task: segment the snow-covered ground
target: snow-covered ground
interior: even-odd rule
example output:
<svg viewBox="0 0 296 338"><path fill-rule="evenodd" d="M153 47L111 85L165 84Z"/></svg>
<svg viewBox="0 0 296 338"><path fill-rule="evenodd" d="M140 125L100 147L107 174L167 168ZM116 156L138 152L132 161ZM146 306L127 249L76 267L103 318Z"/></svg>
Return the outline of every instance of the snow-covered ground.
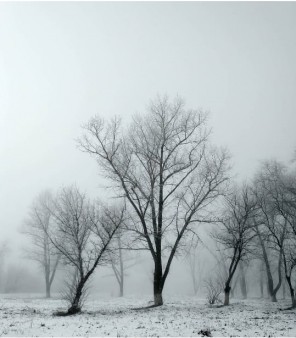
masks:
<svg viewBox="0 0 296 338"><path fill-rule="evenodd" d="M286 308L289 304L288 300L272 303L266 300L232 300L232 304L228 307L211 307L203 300L192 297L165 297L165 306L143 310L134 310L133 308L147 305L149 300L146 296L139 297L109 298L91 295L85 304L82 313L74 316L64 317L56 317L52 315L55 310L64 308L62 300L56 299L47 300L41 297L24 295L0 295L0 336L114 336L118 337L133 336L201 336L200 330L210 330L213 336L296 336L296 311L280 311L279 308Z"/></svg>

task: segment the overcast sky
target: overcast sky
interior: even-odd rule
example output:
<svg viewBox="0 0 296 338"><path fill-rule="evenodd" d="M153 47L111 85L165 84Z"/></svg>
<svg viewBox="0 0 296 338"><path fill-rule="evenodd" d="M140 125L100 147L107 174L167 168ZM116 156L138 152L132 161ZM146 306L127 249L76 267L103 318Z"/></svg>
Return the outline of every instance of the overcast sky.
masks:
<svg viewBox="0 0 296 338"><path fill-rule="evenodd" d="M0 129L0 239L11 238L16 232L27 212L32 200L40 191L74 183L94 196L102 194L97 166L93 159L77 150L75 140L81 133L80 126L95 114L109 116L116 114L125 117L144 110L149 100L159 94L167 94L172 97L178 94L184 97L189 108L202 108L211 112L210 124L213 128L213 138L216 144L227 146L232 154L235 171L242 177L251 176L257 167L259 160L273 157L285 161L291 160L296 143L296 3L155 3L110 3L90 2L61 3L55 2L8 3L0 2Z"/></svg>

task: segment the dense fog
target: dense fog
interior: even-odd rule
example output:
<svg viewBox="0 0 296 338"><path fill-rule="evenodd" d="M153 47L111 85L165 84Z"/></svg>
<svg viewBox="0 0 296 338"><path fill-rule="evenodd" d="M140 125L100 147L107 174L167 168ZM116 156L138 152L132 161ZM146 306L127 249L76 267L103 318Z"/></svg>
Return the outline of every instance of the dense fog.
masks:
<svg viewBox="0 0 296 338"><path fill-rule="evenodd" d="M78 314L87 300L112 299L133 296L148 299L148 308L161 306L174 296L203 300L203 304L227 306L235 300L264 300L273 303L284 300L295 310L296 264L296 107L295 94L296 84L295 3L147 2L143 3L67 2L13 3L0 3L0 182L0 292L2 296L28 294L43 298L65 301L67 310L56 312L60 316Z"/></svg>

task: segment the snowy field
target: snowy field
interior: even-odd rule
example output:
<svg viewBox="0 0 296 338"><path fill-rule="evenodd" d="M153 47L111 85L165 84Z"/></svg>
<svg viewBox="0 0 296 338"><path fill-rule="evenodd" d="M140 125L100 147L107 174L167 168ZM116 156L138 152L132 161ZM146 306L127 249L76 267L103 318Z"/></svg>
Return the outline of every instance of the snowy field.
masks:
<svg viewBox="0 0 296 338"><path fill-rule="evenodd" d="M200 330L210 330L213 336L296 336L296 311L279 311L279 308L286 308L289 304L288 300L271 303L266 300L232 300L232 304L228 307L211 307L207 305L205 300L187 297L165 297L165 306L144 310L134 310L133 308L147 305L149 300L147 297L136 298L131 296L122 298L108 298L100 296L90 296L85 305L82 313L74 316L66 317L54 317L52 313L58 309L64 309L63 302L58 299L47 300L41 297L24 295L0 295L0 336L113 336L117 337L134 336L201 336Z"/></svg>

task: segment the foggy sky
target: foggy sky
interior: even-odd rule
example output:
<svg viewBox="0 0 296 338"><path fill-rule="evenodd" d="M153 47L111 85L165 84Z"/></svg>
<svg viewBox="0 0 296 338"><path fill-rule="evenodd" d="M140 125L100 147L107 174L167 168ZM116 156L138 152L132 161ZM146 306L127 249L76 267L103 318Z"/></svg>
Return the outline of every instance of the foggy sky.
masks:
<svg viewBox="0 0 296 338"><path fill-rule="evenodd" d="M74 183L94 197L103 195L96 161L76 148L75 140L81 133L81 125L96 113L106 117L116 114L125 117L144 110L150 99L158 94L168 94L171 98L178 94L185 98L188 107L204 109L211 112L209 124L213 127L213 142L228 147L233 156L234 168L241 178L250 177L256 169L260 160L272 157L287 161L291 159L296 145L296 98L296 3L135 3L65 2L0 3L0 193L0 240L14 237L23 238L17 232L34 197L47 188L55 189Z"/></svg>

